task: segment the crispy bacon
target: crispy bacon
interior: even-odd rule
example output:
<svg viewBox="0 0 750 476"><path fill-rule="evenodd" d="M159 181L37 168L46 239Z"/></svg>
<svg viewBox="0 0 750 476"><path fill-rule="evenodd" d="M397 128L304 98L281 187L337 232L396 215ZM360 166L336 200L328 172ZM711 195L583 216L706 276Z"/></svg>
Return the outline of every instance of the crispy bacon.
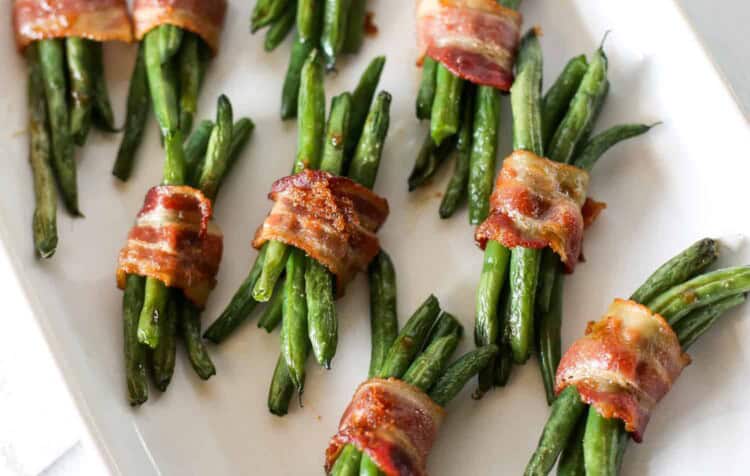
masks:
<svg viewBox="0 0 750 476"><path fill-rule="evenodd" d="M557 163L527 151L518 150L504 160L491 200L491 214L476 230L475 239L480 247L484 248L488 240L495 240L507 247L543 248L549 246L558 254L569 272L573 271L581 255L584 228L601 212L605 205L592 200L586 205L586 194L589 178L588 172L573 166Z"/></svg>
<svg viewBox="0 0 750 476"><path fill-rule="evenodd" d="M197 306L202 308L215 284L223 249L223 234L210 220L212 213L211 201L198 190L187 186L157 186L149 190L135 224L129 234L127 243L120 253L117 274L118 287L124 288L126 275L133 274L159 279L168 286L182 289L186 297Z"/></svg>
<svg viewBox="0 0 750 476"><path fill-rule="evenodd" d="M306 170L295 175L282 178L274 183L269 197L275 204L264 222L257 230L253 246L259 249L267 240L276 240L297 247L322 264L337 276L338 295L342 295L346 285L358 271L363 271L380 250L379 240L375 234L385 221L389 212L387 201L370 190L348 178L335 176L325 172Z"/></svg>
<svg viewBox="0 0 750 476"><path fill-rule="evenodd" d="M116 40L128 42L133 40L132 27L125 0L13 0L13 20L16 42L20 50L36 40L76 36L102 42Z"/></svg>
<svg viewBox="0 0 750 476"><path fill-rule="evenodd" d="M434 443L444 415L444 410L427 395L418 388L396 379L383 379L373 378L360 385L340 421L338 432L332 439L326 452L326 470L328 474L345 444L354 444L357 448L366 453L387 476L426 476L426 465L428 454Z"/></svg>
<svg viewBox="0 0 750 476"><path fill-rule="evenodd" d="M504 91L509 91L513 81L513 68L519 41L522 18L518 12L504 7L494 0L418 0L417 17L418 42L422 57L429 56L442 64L457 76L477 84L491 86Z"/></svg>
<svg viewBox="0 0 750 476"><path fill-rule="evenodd" d="M594 406L605 418L620 418L637 443L641 441L653 409L669 390L682 371L690 362L689 356L683 353L677 336L663 317L644 306L633 301L615 299L603 319L588 326L586 336L576 341L563 356L557 371L556 388L558 393L570 385L577 387L583 401Z"/></svg>
<svg viewBox="0 0 750 476"><path fill-rule="evenodd" d="M220 36L226 14L227 4L226 0L134 0L133 13L135 25L135 36L139 41L152 29L163 24L171 24L190 31L200 36L211 48L215 55L218 51Z"/></svg>

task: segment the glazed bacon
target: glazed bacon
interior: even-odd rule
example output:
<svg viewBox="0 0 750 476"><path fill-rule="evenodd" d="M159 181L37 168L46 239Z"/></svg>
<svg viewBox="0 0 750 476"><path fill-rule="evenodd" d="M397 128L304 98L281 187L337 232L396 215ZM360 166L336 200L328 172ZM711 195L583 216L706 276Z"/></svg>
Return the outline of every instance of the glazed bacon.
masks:
<svg viewBox="0 0 750 476"><path fill-rule="evenodd" d="M473 83L489 86L505 91L509 91L513 81L513 68L519 41L522 18L518 12L501 6L494 0L418 0L417 9L417 24L418 40L421 56L428 56L440 62L454 74Z"/></svg>
<svg viewBox="0 0 750 476"><path fill-rule="evenodd" d="M192 32L200 36L211 48L215 55L218 51L219 40L227 8L227 0L134 0L133 14L135 25L135 36L139 41L151 30L163 24L171 24Z"/></svg>
<svg viewBox="0 0 750 476"><path fill-rule="evenodd" d="M427 457L434 443L445 411L421 390L398 379L383 379L373 378L360 385L340 421L338 432L332 439L326 452L326 470L328 474L344 446L352 443L371 458L386 476L426 476Z"/></svg>
<svg viewBox="0 0 750 476"><path fill-rule="evenodd" d="M117 274L118 287L124 289L127 274L132 274L149 277L162 281L168 286L182 289L185 296L198 307L203 308L210 292L215 285L223 250L223 234L210 220L212 213L211 201L198 190L187 186L157 186L149 190L135 224L129 234L127 243L120 253Z"/></svg>
<svg viewBox="0 0 750 476"><path fill-rule="evenodd" d="M491 211L489 217L476 230L475 239L479 246L484 249L488 240L495 240L510 248L518 246L537 249L549 246L559 255L568 272L573 272L581 254L584 228L596 218L605 205L586 198L589 176L587 172L574 166L557 163L524 150L517 150L505 159L490 201Z"/></svg>
<svg viewBox="0 0 750 476"><path fill-rule="evenodd" d="M636 442L641 441L653 409L669 390L682 371L690 362L689 356L683 353L677 336L662 316L651 312L648 308L633 301L616 299L611 305L603 319L598 322L589 324L585 336L574 343L562 358L556 375L556 389L558 393L570 385L577 387L583 401L594 406L605 418L620 418Z"/></svg>
<svg viewBox="0 0 750 476"><path fill-rule="evenodd" d="M268 240L277 240L302 250L322 264L336 276L338 294L342 295L346 285L358 271L364 271L380 249L379 240L375 234L387 218L389 211L387 201L370 190L348 178L337 176L321 171L304 170L300 173L276 180L268 197L276 203L264 222L257 230L253 246L259 249Z"/></svg>
<svg viewBox="0 0 750 476"><path fill-rule="evenodd" d="M23 49L34 41L46 39L76 36L102 42L116 40L129 42L133 39L131 22L125 0L13 0L13 19L16 41L19 49Z"/></svg>

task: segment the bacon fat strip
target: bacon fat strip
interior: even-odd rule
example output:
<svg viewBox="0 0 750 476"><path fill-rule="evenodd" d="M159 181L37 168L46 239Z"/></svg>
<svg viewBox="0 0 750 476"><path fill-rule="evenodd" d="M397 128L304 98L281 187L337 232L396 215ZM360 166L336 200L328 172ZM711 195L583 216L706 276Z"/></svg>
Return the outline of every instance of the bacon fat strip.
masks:
<svg viewBox="0 0 750 476"><path fill-rule="evenodd" d="M418 41L421 57L428 56L440 62L454 74L473 83L494 87L503 91L509 91L513 81L513 69L517 50L520 40L522 17L518 12L501 6L494 0L417 0L417 23Z"/></svg>
<svg viewBox="0 0 750 476"><path fill-rule="evenodd" d="M13 21L17 46L22 50L34 41L45 39L68 37L81 37L96 41L118 41L129 42L133 41L132 25L125 0L13 0Z"/></svg>
<svg viewBox="0 0 750 476"><path fill-rule="evenodd" d="M489 217L476 229L475 240L484 249L488 240L495 240L510 248L518 246L537 249L549 246L559 255L568 272L573 271L581 255L584 228L594 220L606 205L586 198L589 176L586 171L573 166L559 163L537 156L529 151L517 150L505 159L491 198Z"/></svg>
<svg viewBox="0 0 750 476"><path fill-rule="evenodd" d="M335 176L326 172L306 170L297 174L279 179L273 184L269 198L275 202L271 211L256 233L253 246L259 249L268 240L276 240L303 250L311 257L322 264L336 276L338 294L342 295L346 285L360 271L364 271L381 248L376 233L385 221L389 212L387 201L367 188L346 177Z"/></svg>
<svg viewBox="0 0 750 476"><path fill-rule="evenodd" d="M328 474L344 446L351 443L368 455L387 476L425 476L428 455L435 441L444 416L444 410L421 390L398 379L385 379L373 378L360 385L340 421L338 432L332 439L326 452L326 470Z"/></svg>
<svg viewBox="0 0 750 476"><path fill-rule="evenodd" d="M135 37L140 40L151 30L163 24L171 24L192 32L201 37L210 47L215 55L218 51L221 32L226 14L227 4L226 0L134 0L133 13L135 28Z"/></svg>
<svg viewBox="0 0 750 476"><path fill-rule="evenodd" d="M209 221L212 214L211 202L199 190L186 186L157 186L149 190L135 224L129 233L127 245L120 251L117 274L118 287L124 289L127 274L132 274L154 278L169 286L182 289L186 297L198 307L203 308L210 292L215 285L223 250L223 235L216 225Z"/></svg>
<svg viewBox="0 0 750 476"><path fill-rule="evenodd" d="M556 392L560 392L569 386L576 386L583 401L595 407L604 418L617 418L622 420L635 441L641 442L652 411L657 403L665 396L690 360L689 356L683 353L677 336L663 317L635 301L615 299L602 320L589 324L584 337L576 341L562 357L556 376Z"/></svg>

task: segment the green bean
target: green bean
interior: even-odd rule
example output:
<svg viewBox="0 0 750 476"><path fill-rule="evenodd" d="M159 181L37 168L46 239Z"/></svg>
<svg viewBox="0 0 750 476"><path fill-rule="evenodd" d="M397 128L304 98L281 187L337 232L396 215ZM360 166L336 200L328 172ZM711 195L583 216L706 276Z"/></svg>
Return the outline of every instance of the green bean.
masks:
<svg viewBox="0 0 750 476"><path fill-rule="evenodd" d="M609 419L601 416L596 408L592 406L589 408L583 442L585 470L586 475L597 476L616 476L618 472L617 464L620 441L617 436L620 428L624 424L618 419Z"/></svg>
<svg viewBox="0 0 750 476"><path fill-rule="evenodd" d="M552 405L552 409L535 451L524 472L524 476L545 476L550 472L574 431L578 422L584 414L587 407L581 400L579 393L574 386L569 386L560 393Z"/></svg>
<svg viewBox="0 0 750 476"><path fill-rule="evenodd" d="M341 175L345 164L344 149L345 143L350 131L350 118L352 106L352 96L347 92L333 98L326 130L325 142L324 142L320 169L335 175Z"/></svg>
<svg viewBox="0 0 750 476"><path fill-rule="evenodd" d="M357 476L360 472L360 463L362 456L362 452L357 449L354 445L346 445L338 457L331 470L331 476Z"/></svg>
<svg viewBox="0 0 750 476"><path fill-rule="evenodd" d="M439 63L430 57L425 57L422 66L422 77L416 103L416 115L418 119L422 120L431 118L432 108L436 93L437 70Z"/></svg>
<svg viewBox="0 0 750 476"><path fill-rule="evenodd" d="M304 391L305 363L309 349L307 314L307 310L305 294L305 253L296 248L291 250L286 266L286 278L284 292L285 296L282 309L283 314L281 338L281 348L292 382L300 395Z"/></svg>
<svg viewBox="0 0 750 476"><path fill-rule="evenodd" d="M654 125L636 124L624 124L612 127L590 139L585 145L580 153L576 155L574 165L585 170L590 171L602 155L613 146L620 142L647 133Z"/></svg>
<svg viewBox="0 0 750 476"><path fill-rule="evenodd" d="M184 31L179 26L168 24L163 24L158 27L159 37L159 54L161 64L165 64L171 60L178 52L183 41Z"/></svg>
<svg viewBox="0 0 750 476"><path fill-rule="evenodd" d="M350 117L350 133L345 143L346 158L351 158L355 153L363 131L375 94L386 60L384 56L377 56L370 63L363 73L355 89L352 94L352 109Z"/></svg>
<svg viewBox="0 0 750 476"><path fill-rule="evenodd" d="M494 241L489 241L486 246L483 261L483 265L476 296L475 331L475 342L477 346L484 346L497 343L501 328L501 321L498 314L498 305L500 297L506 278L510 255L510 251L498 242ZM489 366L479 374L479 387L474 398L478 398L490 388L492 384L495 362L491 361Z"/></svg>
<svg viewBox="0 0 750 476"><path fill-rule="evenodd" d="M673 287L664 293L644 304L655 313L661 314L672 327L687 314L695 309L714 303L732 295L750 292L750 266L743 267L731 267L700 275L680 285Z"/></svg>
<svg viewBox="0 0 750 476"><path fill-rule="evenodd" d="M166 391L168 386L171 381L174 371L176 356L177 323L178 319L178 302L174 291L170 292L164 314L158 323L159 327L159 341L151 356L152 373L156 387L162 392Z"/></svg>
<svg viewBox="0 0 750 476"><path fill-rule="evenodd" d="M70 112L71 134L75 143L80 146L84 145L91 125L92 102L94 93L92 73L92 63L90 41L79 37L69 37L65 41L67 64L69 73L72 104Z"/></svg>
<svg viewBox="0 0 750 476"><path fill-rule="evenodd" d="M487 367L491 360L496 357L498 350L496 345L493 344L478 348L465 354L449 366L433 387L429 394L433 401L441 406L445 406L462 390L466 383L482 369Z"/></svg>
<svg viewBox="0 0 750 476"><path fill-rule="evenodd" d="M239 159L242 152L253 134L255 127L254 123L250 118L244 117L236 121L233 127L232 144L231 144L228 162L228 166L224 176L225 179L229 172Z"/></svg>
<svg viewBox="0 0 750 476"><path fill-rule="evenodd" d="M538 290L536 296L535 303L538 313L544 313L548 312L552 295L552 291L557 277L560 273L561 269L561 262L559 256L550 248L545 248L542 253L538 282Z"/></svg>
<svg viewBox="0 0 750 476"><path fill-rule="evenodd" d="M566 65L560 75L545 95L542 102L542 131L543 143L547 145L566 113L571 101L579 87L579 86L588 67L588 62L585 55L580 55L571 59Z"/></svg>
<svg viewBox="0 0 750 476"><path fill-rule="evenodd" d="M296 0L292 0L292 4L287 7L280 17L274 20L266 34L264 42L264 47L265 51L270 52L276 49L281 44L291 31L295 24L296 18Z"/></svg>
<svg viewBox="0 0 750 476"><path fill-rule="evenodd" d="M500 335L498 337L498 346L499 350L497 358L495 362L494 380L493 382L495 386L504 387L508 383L513 367L512 350L509 343L509 325L510 303L508 296L510 287L506 285L503 291L501 302L503 303L502 310L502 315Z"/></svg>
<svg viewBox="0 0 750 476"><path fill-rule="evenodd" d="M269 244L265 244L261 249L255 262L248 275L236 292L225 309L212 325L208 328L203 337L216 344L221 343L239 327L247 318L252 312L259 302L252 298L252 291L261 273Z"/></svg>
<svg viewBox="0 0 750 476"><path fill-rule="evenodd" d="M390 107L392 99L391 95L385 91L381 91L377 96L367 117L356 151L349 168L348 176L368 188L372 189L375 183L390 123Z"/></svg>
<svg viewBox="0 0 750 476"><path fill-rule="evenodd" d="M206 153L205 163L199 181L199 187L209 199L215 199L221 181L228 167L230 151L231 151L233 130L233 113L231 104L225 95L221 95L217 102L217 108L216 125L212 130Z"/></svg>
<svg viewBox="0 0 750 476"><path fill-rule="evenodd" d="M534 336L534 303L541 258L540 250L519 247L512 250L510 259L509 280L511 284L510 301L510 313L509 318L510 332L509 336L514 362L518 364L524 363L530 355Z"/></svg>
<svg viewBox="0 0 750 476"><path fill-rule="evenodd" d="M433 341L425 350L422 354L418 356L410 366L404 375L402 380L419 388L423 391L429 390L435 383L444 370L451 356L457 347L460 339L457 331L455 333L441 337Z"/></svg>
<svg viewBox="0 0 750 476"><path fill-rule="evenodd" d="M165 314L168 300L168 289L163 282L152 278L147 278L145 288L144 303L142 309L138 327L138 341L153 349L157 348L159 342L161 329L158 323Z"/></svg>
<svg viewBox="0 0 750 476"><path fill-rule="evenodd" d="M507 8L514 10L518 10L520 6L522 0L501 0L498 2Z"/></svg>
<svg viewBox="0 0 750 476"><path fill-rule="evenodd" d="M67 87L65 75L65 60L63 40L58 39L38 40L38 49L45 92L50 129L52 140L52 163L63 200L69 212L76 216L80 215L78 200L76 172L72 138L70 133L67 100Z"/></svg>
<svg viewBox="0 0 750 476"><path fill-rule="evenodd" d="M188 356L192 366L197 375L203 380L207 380L216 373L215 367L201 338L201 324L200 317L201 311L194 305L186 299L182 299L180 310L180 328L182 337L185 343Z"/></svg>
<svg viewBox="0 0 750 476"><path fill-rule="evenodd" d="M359 476L384 476L384 474L378 467L374 461L367 455L363 453L361 461L360 466Z"/></svg>
<svg viewBox="0 0 750 476"><path fill-rule="evenodd" d="M426 341L429 344L443 337L450 335L457 335L457 337L461 338L463 334L463 327L457 318L448 312L442 311L430 332L430 333Z"/></svg>
<svg viewBox="0 0 750 476"><path fill-rule="evenodd" d="M197 111L197 105L200 87L204 76L206 65L205 55L201 55L201 47L206 48L201 38L192 32L185 32L178 58L178 64L180 91L180 114L179 123L184 137L187 137L192 129L193 120Z"/></svg>
<svg viewBox="0 0 750 476"><path fill-rule="evenodd" d="M469 223L473 225L478 225L486 218L489 212L489 201L492 190L496 164L498 136L500 121L500 94L495 88L481 86L477 88L473 126L473 138L471 147L468 188Z"/></svg>
<svg viewBox="0 0 750 476"><path fill-rule="evenodd" d="M590 140L596 123L602 111L610 89L610 81L606 80L602 88L598 91L597 95L592 98L592 108L593 112L591 118L585 126L576 145L574 152L571 158L571 161L580 154L585 146Z"/></svg>
<svg viewBox="0 0 750 476"><path fill-rule="evenodd" d="M303 42L299 34L295 32L290 60L282 88L282 94L281 109L280 114L283 121L297 116L298 98L299 94L302 68L307 58L315 46L312 42ZM298 3L303 3L303 0Z"/></svg>
<svg viewBox="0 0 750 476"><path fill-rule="evenodd" d="M674 330L678 337L684 351L686 350L716 322L720 316L729 310L745 302L746 298L746 294L737 294L728 297L699 309L693 311L687 315L674 326Z"/></svg>
<svg viewBox="0 0 750 476"><path fill-rule="evenodd" d="M351 5L351 0L324 0L323 27L321 37L321 47L326 60L326 65L328 69L334 69L338 57L342 52L347 33L347 25L349 9Z"/></svg>
<svg viewBox="0 0 750 476"><path fill-rule="evenodd" d="M568 441L560 456L557 473L558 476L586 476L584 457L583 441L586 424L586 420L582 419L578 424L575 431Z"/></svg>
<svg viewBox="0 0 750 476"><path fill-rule="evenodd" d="M176 73L171 63L161 64L161 30L172 25L162 25L146 34L144 41L146 71L155 114L163 136L166 137L179 129L179 106L177 96L177 82Z"/></svg>
<svg viewBox="0 0 750 476"><path fill-rule="evenodd" d="M461 203L465 200L467 192L469 175L472 145L474 105L474 90L468 89L464 102L462 105L463 113L460 128L457 135L456 146L457 151L454 172L449 182L445 193L440 205L439 212L440 217L444 219L451 217Z"/></svg>
<svg viewBox="0 0 750 476"><path fill-rule="evenodd" d="M139 47L136 62L131 77L128 94L124 133L113 169L112 174L123 181L128 181L134 166L136 152L141 143L151 103L148 80L146 71L144 53L145 47L143 43Z"/></svg>
<svg viewBox="0 0 750 476"><path fill-rule="evenodd" d="M325 112L324 69L318 50L312 50L302 69L298 107L299 117L297 154L294 167L294 173L299 172L306 168L317 169L320 165L324 140Z"/></svg>
<svg viewBox="0 0 750 476"><path fill-rule="evenodd" d="M392 377L399 378L406 372L416 355L423 349L430 331L440 311L439 302L435 296L430 295L427 299L415 312L403 328L391 347L377 375L382 378L388 378Z"/></svg>
<svg viewBox="0 0 750 476"><path fill-rule="evenodd" d="M143 303L145 278L135 275L127 275L126 284L123 296L123 314L124 348L126 378L129 402L133 407L144 403L148 398L148 385L146 367L146 354L145 349L138 341L137 334L139 317Z"/></svg>
<svg viewBox="0 0 750 476"><path fill-rule="evenodd" d="M92 56L93 84L94 95L93 96L93 123L101 130L108 132L118 132L119 130L116 126L113 112L109 97L104 69L103 58L103 50L102 43L98 42L91 42Z"/></svg>
<svg viewBox="0 0 750 476"><path fill-rule="evenodd" d="M294 5L289 6L289 0L259 0L256 5L252 13L251 22L251 30L253 33L266 26L271 25L285 15L289 11L295 12Z"/></svg>
<svg viewBox="0 0 750 476"><path fill-rule="evenodd" d="M550 303L547 311L539 313L537 350L540 363L540 368L547 398L548 405L552 404L556 397L555 392L555 379L557 368L561 358L561 329L564 274L559 274L554 281Z"/></svg>
<svg viewBox="0 0 750 476"><path fill-rule="evenodd" d="M320 39L322 24L322 17L324 9L324 0L299 0L297 7L297 29L302 42L310 42L317 47Z"/></svg>
<svg viewBox="0 0 750 476"><path fill-rule="evenodd" d="M439 145L448 137L454 135L458 132L461 113L460 104L464 81L455 75L440 63L437 67L435 100L432 106L430 128L432 137L435 143Z"/></svg>
<svg viewBox="0 0 750 476"><path fill-rule="evenodd" d="M381 250L379 254L369 265L368 273L370 296L371 334L371 355L369 373L370 378L376 375L386 359L389 351L398 334L398 323L396 302L397 298L396 275L391 259L385 251Z"/></svg>
<svg viewBox="0 0 750 476"><path fill-rule="evenodd" d="M521 40L517 62L518 73L511 90L511 104L513 112L513 135L514 149L521 149L530 151L539 156L544 155L544 150L542 136L542 110L541 101L542 65L542 56L540 44L535 29L531 29Z"/></svg>
<svg viewBox="0 0 750 476"><path fill-rule="evenodd" d="M632 294L631 299L640 303L647 303L671 288L682 283L699 274L718 259L719 251L719 244L715 239L705 238L695 243L662 265Z"/></svg>
<svg viewBox="0 0 750 476"><path fill-rule="evenodd" d="M365 21L367 0L351 0L351 5L348 14L346 38L344 44L344 51L348 53L357 53L360 49L364 39L365 29Z"/></svg>
<svg viewBox="0 0 750 476"><path fill-rule="evenodd" d="M260 273L255 280L252 290L252 299L258 302L267 302L271 297L275 285L285 268L289 253L289 248L286 244L276 241L270 241L264 245L266 251L265 258L262 264Z"/></svg>
<svg viewBox="0 0 750 476"><path fill-rule="evenodd" d="M191 135L189 136L184 145L185 167L187 178L188 176L187 184L194 187L198 186L203 169L203 164L211 135L216 124L210 120L203 120L198 125Z"/></svg>
<svg viewBox="0 0 750 476"><path fill-rule="evenodd" d="M528 150L539 156L544 154L541 130L541 103L542 57L541 50L535 29L531 29L522 39L517 60L518 75L511 89L511 104L513 111L513 135L514 149ZM524 363L529 357L534 339L534 306L541 260L541 250L518 247L511 251L509 276L510 288L509 340L515 362L519 364Z"/></svg>
<svg viewBox="0 0 750 476"><path fill-rule="evenodd" d="M44 87L38 52L36 44L32 44L27 47L26 56L29 67L28 96L29 118L29 157L33 174L35 198L35 209L33 217L33 232L36 254L42 258L49 258L54 255L58 241L56 218L57 210L57 198L51 161L51 150Z"/></svg>
<svg viewBox="0 0 750 476"><path fill-rule="evenodd" d="M445 162L455 147L455 141L452 137L445 141L439 146L436 145L430 133L428 133L425 138L412 170L408 178L408 189L410 192L427 183L437 172L441 164Z"/></svg>
<svg viewBox="0 0 750 476"><path fill-rule="evenodd" d="M283 293L285 279L282 277L277 283L276 288L271 299L266 306L258 321L258 327L264 329L269 333L273 331L281 322L283 315L282 306L283 308L284 291Z"/></svg>
<svg viewBox="0 0 750 476"><path fill-rule="evenodd" d="M289 375L288 369L283 355L279 355L273 375L268 397L268 406L270 413L279 416L287 415L289 403L294 391L294 385Z"/></svg>
<svg viewBox="0 0 750 476"><path fill-rule="evenodd" d="M557 162L568 163L572 160L577 145L584 134L588 125L592 122L596 112L596 98L602 96L607 84L607 59L601 47L595 53L574 97L571 101L568 111L553 136L549 144L548 151L549 158Z"/></svg>
<svg viewBox="0 0 750 476"><path fill-rule="evenodd" d="M338 339L338 324L333 294L334 278L327 268L312 258L308 257L304 276L307 307L308 333L314 356L320 365L327 369L331 369L331 361L335 355Z"/></svg>

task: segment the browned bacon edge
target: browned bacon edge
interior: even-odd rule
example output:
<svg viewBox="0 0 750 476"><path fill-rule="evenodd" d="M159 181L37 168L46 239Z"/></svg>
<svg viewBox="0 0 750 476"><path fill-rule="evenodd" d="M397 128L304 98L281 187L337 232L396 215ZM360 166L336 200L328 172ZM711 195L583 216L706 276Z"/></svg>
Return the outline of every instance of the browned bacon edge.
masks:
<svg viewBox="0 0 750 476"><path fill-rule="evenodd" d="M388 476L426 476L427 457L436 439L445 411L421 390L398 379L385 379L373 378L360 385L340 421L338 432L332 439L326 452L326 471L329 473L344 446L352 444L365 453L373 460L382 472Z"/></svg>
<svg viewBox="0 0 750 476"><path fill-rule="evenodd" d="M204 306L210 292L216 284L216 277L223 252L223 237L218 227L209 222L212 214L211 203L199 190L185 186L157 186L149 190L135 224L129 234L127 243L119 255L117 277L118 287L124 288L127 274L132 274L154 278L165 283L169 287L180 288L188 299L200 308Z"/></svg>
<svg viewBox="0 0 750 476"><path fill-rule="evenodd" d="M31 0L13 0L13 22L17 47L22 50L34 41L45 39L69 37L81 37L96 41L118 41L129 42L133 41L132 25L125 0L57 0L53 1Z"/></svg>
<svg viewBox="0 0 750 476"><path fill-rule="evenodd" d="M218 53L221 32L226 14L227 6L227 0L135 0L133 8L133 14L135 25L135 35L138 40L142 39L149 31L162 24L171 24L187 30L201 37L210 47L214 54Z"/></svg>

